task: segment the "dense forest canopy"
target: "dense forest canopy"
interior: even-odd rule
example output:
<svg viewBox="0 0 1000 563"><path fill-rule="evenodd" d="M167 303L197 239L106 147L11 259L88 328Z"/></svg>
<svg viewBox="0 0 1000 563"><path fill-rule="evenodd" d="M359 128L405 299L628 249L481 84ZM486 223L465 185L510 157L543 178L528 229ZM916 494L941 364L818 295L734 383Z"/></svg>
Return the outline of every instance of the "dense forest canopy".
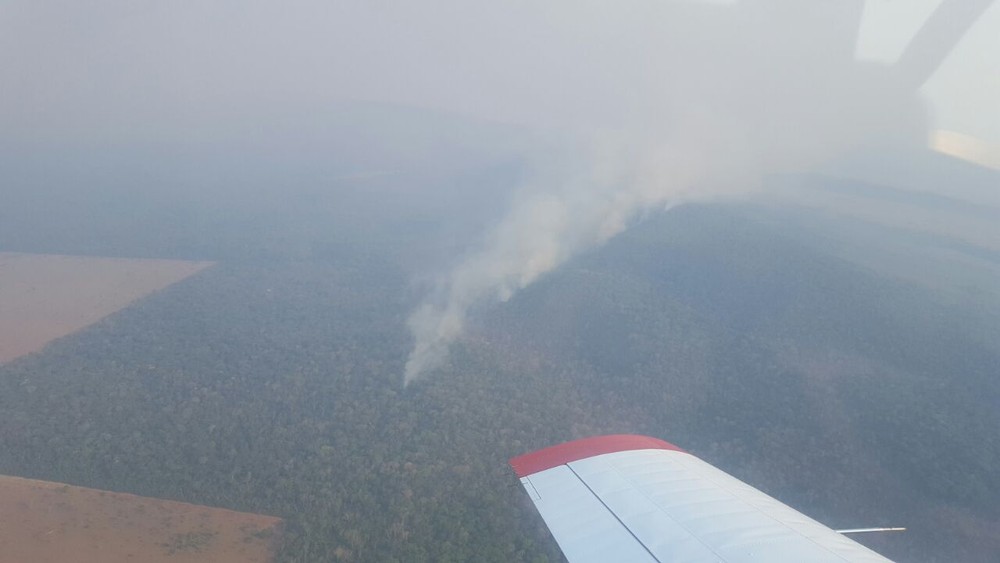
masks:
<svg viewBox="0 0 1000 563"><path fill-rule="evenodd" d="M80 146L41 160L9 156L3 192L0 250L216 260L216 265L33 355L0 367L0 472L281 516L288 524L281 561L558 561L562 557L505 461L530 449L597 433L644 433L669 440L831 526L904 525L906 534L861 539L888 556L913 561L991 561L1000 549L1000 440L1000 319L995 282L1000 263L998 249L947 230L910 229L871 221L843 206L835 213L797 199L686 205L649 215L605 246L581 255L506 302L477 307L444 367L404 388L401 374L412 342L405 321L433 273L476 246L527 167L509 130L472 134L458 121L403 112L408 129L436 128L435 152L416 163L359 145L319 166L303 167L292 151L274 156L265 145L208 155L152 148L102 163ZM906 193L828 174L768 179L804 193L848 192L872 205ZM913 197L907 205L944 214L949 226L990 212ZM371 124L336 122L326 148L344 147ZM240 171L234 175L204 165L223 157ZM70 185L73 178L96 185L84 195ZM160 187L140 195L132 189L145 181ZM388 128L383 112L368 117Z"/></svg>

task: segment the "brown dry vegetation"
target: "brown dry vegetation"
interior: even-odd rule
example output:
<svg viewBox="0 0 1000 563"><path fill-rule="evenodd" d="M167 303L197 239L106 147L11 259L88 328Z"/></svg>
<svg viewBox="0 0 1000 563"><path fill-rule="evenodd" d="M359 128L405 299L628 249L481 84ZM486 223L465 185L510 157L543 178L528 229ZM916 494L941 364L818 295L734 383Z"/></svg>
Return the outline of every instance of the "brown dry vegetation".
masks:
<svg viewBox="0 0 1000 563"><path fill-rule="evenodd" d="M160 563L264 563L272 560L281 529L281 520L276 518L119 493L0 475L0 563L122 563L129 562Z"/></svg>
<svg viewBox="0 0 1000 563"><path fill-rule="evenodd" d="M204 269L212 263L175 260L106 258L98 257L28 254L0 252L0 363L40 350L49 342L92 324L145 295L164 288Z"/></svg>

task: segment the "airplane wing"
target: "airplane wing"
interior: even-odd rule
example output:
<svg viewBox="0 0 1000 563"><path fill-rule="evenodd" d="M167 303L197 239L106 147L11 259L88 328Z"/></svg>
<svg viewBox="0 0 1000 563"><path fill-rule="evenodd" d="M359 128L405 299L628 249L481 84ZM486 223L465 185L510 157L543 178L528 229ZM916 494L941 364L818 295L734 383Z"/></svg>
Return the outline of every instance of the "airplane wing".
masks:
<svg viewBox="0 0 1000 563"><path fill-rule="evenodd" d="M510 463L569 562L756 562L765 561L856 562L884 562L889 560L675 446L659 439L633 435L612 435L587 438L546 448L511 459Z"/></svg>

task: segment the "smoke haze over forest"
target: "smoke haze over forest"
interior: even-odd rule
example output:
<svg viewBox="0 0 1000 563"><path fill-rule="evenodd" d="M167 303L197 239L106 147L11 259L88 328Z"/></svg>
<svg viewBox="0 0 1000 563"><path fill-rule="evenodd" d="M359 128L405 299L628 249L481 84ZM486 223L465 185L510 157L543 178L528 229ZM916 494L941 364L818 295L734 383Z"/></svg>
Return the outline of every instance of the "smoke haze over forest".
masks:
<svg viewBox="0 0 1000 563"><path fill-rule="evenodd" d="M400 1L164 2L103 0L89 3L0 0L0 252L203 261L213 266L29 355L0 366L0 473L275 515L290 522L281 561L559 560L559 552L507 471L505 460L535 447L598 433L644 433L668 439L831 526L907 525L911 534L864 539L887 556L919 561L989 561L997 551L1000 380L1000 173L932 142L961 140L970 154L999 144L1000 5L983 0L966 2L978 20L936 68L933 56L896 60L915 37L950 40L947 24L918 35L939 2L921 0L906 8L875 0Z"/></svg>

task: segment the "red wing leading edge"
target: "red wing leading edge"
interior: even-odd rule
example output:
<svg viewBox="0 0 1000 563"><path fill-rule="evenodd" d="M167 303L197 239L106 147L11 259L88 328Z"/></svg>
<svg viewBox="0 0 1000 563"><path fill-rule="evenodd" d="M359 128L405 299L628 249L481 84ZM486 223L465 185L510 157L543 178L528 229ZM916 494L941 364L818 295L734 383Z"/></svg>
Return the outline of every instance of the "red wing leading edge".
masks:
<svg viewBox="0 0 1000 563"><path fill-rule="evenodd" d="M671 444L654 438L632 435L613 435L588 438L546 448L511 459L510 463L569 562L759 562L763 561L858 562L887 562L884 557Z"/></svg>

